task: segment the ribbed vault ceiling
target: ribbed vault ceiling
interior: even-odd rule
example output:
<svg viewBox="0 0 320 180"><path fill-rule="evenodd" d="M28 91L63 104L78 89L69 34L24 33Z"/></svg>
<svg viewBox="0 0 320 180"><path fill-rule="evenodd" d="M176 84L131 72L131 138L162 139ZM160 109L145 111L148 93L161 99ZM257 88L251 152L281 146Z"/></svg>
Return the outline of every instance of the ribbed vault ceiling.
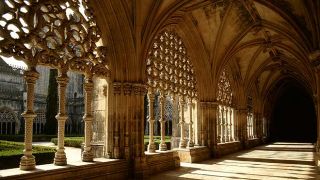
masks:
<svg viewBox="0 0 320 180"><path fill-rule="evenodd" d="M305 86L314 91L315 79L309 56L313 52L320 49L320 1L288 0L271 0L267 1L261 0L196 0L190 1L186 0L180 1L170 0L136 1L127 0L120 3L130 25L130 32L133 38L137 40L134 47L136 52L136 61L144 64L145 56L154 36L164 28L169 27L175 28L185 42L196 71L200 95L208 99L215 98L216 82L223 68L230 66L234 78L233 82L244 85L244 91L250 96L250 92L256 91L261 95L265 94L273 84L284 76L291 76L301 81ZM100 8L110 5L109 0L99 1ZM208 92L208 81L211 85ZM111 9L120 9L116 6ZM140 73L143 77L144 70ZM103 19L99 22L103 24Z"/></svg>

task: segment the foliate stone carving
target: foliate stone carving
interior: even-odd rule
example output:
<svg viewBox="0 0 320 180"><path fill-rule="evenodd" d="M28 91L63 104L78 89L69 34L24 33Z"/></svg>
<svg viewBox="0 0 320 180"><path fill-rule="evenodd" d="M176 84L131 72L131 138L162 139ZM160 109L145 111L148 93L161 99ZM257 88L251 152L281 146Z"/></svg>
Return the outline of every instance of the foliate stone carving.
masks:
<svg viewBox="0 0 320 180"><path fill-rule="evenodd" d="M219 78L218 85L217 101L221 102L222 103L227 105L231 105L232 104L232 100L233 96L230 82L226 70L223 70Z"/></svg>
<svg viewBox="0 0 320 180"><path fill-rule="evenodd" d="M170 92L181 95L189 97L196 97L196 81L194 73L193 67L187 54L187 51L181 39L174 31L164 30L157 36L155 38L148 54L147 61L147 66L146 71L148 78L148 85L156 89L161 90L165 92Z"/></svg>
<svg viewBox="0 0 320 180"><path fill-rule="evenodd" d="M18 59L22 59L29 65L35 66L41 64L57 68L64 67L77 71L84 72L91 72L94 74L107 76L110 74L108 61L106 59L106 48L96 46L101 37L99 30L94 19L93 14L89 9L87 4L87 0L62 0L54 1L32 0L7 0L0 2L1 9L0 14L0 54L7 56L12 56Z"/></svg>
<svg viewBox="0 0 320 180"><path fill-rule="evenodd" d="M114 95L116 95L119 94L117 95L121 94L121 83L119 83L115 82L114 84L113 82L113 89Z"/></svg>
<svg viewBox="0 0 320 180"><path fill-rule="evenodd" d="M126 84L123 84L123 91L124 95L130 95L132 91L132 85L128 83L124 83Z"/></svg>

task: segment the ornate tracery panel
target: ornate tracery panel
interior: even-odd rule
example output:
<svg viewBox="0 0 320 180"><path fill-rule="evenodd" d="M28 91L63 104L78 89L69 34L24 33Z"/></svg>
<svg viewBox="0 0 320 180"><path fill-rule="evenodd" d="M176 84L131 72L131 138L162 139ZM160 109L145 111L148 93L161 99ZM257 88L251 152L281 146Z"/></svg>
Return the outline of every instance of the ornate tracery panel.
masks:
<svg viewBox="0 0 320 180"><path fill-rule="evenodd" d="M235 141L237 138L235 132L236 131L234 113L234 108L232 107L232 103L233 97L231 85L227 71L224 69L221 73L219 77L219 80L217 85L218 89L217 94L217 100L219 104L217 112L217 142L219 143L223 143Z"/></svg>
<svg viewBox="0 0 320 180"><path fill-rule="evenodd" d="M191 63L187 54L186 49L180 37L174 32L165 30L157 36L155 37L154 41L153 46L149 52L147 60L147 65L148 85L159 90L167 91L171 93L177 94L190 97L196 97L196 91L195 86L196 84L193 67Z"/></svg>
<svg viewBox="0 0 320 180"><path fill-rule="evenodd" d="M185 101L188 99L191 103L197 95L196 90L196 81L192 64L191 63L185 46L178 34L174 31L165 29L155 37L149 50L146 61L147 67L146 65L147 82L149 89L149 97L151 97L151 104L156 103L154 111L149 111L149 123L153 123L153 121L159 119L161 126L165 126L165 121L170 121L173 123L168 122L167 127L175 127L175 113L179 109L173 109L174 101L179 102L180 106L185 106ZM163 135L165 131L161 131L161 135ZM167 135L173 132L167 131ZM155 94L159 94L159 96L155 96ZM161 116L161 108L163 113ZM192 119L190 123L192 127ZM185 141L183 136L182 141Z"/></svg>
<svg viewBox="0 0 320 180"><path fill-rule="evenodd" d="M93 74L105 75L109 74L109 70L108 63L105 58L105 49L101 46L97 46L97 43L100 39L100 33L96 25L93 14L89 9L87 4L87 0L60 0L56 1L32 0L5 0L0 3L1 8L0 17L0 54L7 56L12 56L18 59L22 59L30 66L35 66L41 64L59 68L69 68L76 71L85 72L92 71Z"/></svg>

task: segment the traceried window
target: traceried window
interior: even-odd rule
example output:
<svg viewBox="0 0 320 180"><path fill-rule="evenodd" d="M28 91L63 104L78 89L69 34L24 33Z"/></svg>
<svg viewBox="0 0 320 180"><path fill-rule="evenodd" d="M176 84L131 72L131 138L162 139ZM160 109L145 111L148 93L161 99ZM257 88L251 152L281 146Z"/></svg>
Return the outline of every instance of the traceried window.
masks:
<svg viewBox="0 0 320 180"><path fill-rule="evenodd" d="M218 85L217 98L218 104L219 102L217 113L217 139L218 143L224 143L236 141L237 139L236 132L235 134L236 129L234 117L235 116L234 109L232 106L233 95L232 92L231 85L229 80L227 71L224 69L221 74L219 78Z"/></svg>
<svg viewBox="0 0 320 180"><path fill-rule="evenodd" d="M33 131L34 129L33 133L36 134L40 134L44 133L44 128L46 121L45 110L40 110L42 109L35 111L37 115L33 122Z"/></svg>
<svg viewBox="0 0 320 180"><path fill-rule="evenodd" d="M10 109L8 108L1 108L0 111L0 134L17 134L18 132L19 131L15 128L18 128L19 124L18 120L15 113Z"/></svg>
<svg viewBox="0 0 320 180"><path fill-rule="evenodd" d="M155 37L149 50L146 62L146 69L148 89L148 117L147 132L149 132L150 140L148 148L149 152L153 152L155 148L153 145L153 134L157 135L160 134L162 139L159 150L167 150L163 140L165 135L178 134L179 126L180 124L180 137L173 137L172 139L177 138L178 143L171 143L174 144L179 144L179 147L186 147L186 143L189 139L189 146L193 147L193 132L192 128L193 124L192 116L193 103L195 102L196 92L196 82L193 67L191 63L185 46L181 39L176 32L169 30L164 30ZM184 136L189 133L189 138ZM179 109L175 106L179 104ZM184 127L189 125L189 129ZM179 120L178 112L181 118ZM189 121L186 124L185 119ZM186 100L189 103L186 105Z"/></svg>

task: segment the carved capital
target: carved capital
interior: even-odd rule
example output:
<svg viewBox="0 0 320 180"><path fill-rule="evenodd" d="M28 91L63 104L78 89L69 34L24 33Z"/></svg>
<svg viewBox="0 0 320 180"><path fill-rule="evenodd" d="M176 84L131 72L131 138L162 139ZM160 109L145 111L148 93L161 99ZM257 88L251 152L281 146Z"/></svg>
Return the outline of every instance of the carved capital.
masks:
<svg viewBox="0 0 320 180"><path fill-rule="evenodd" d="M64 87L68 84L69 79L67 75L65 74L60 74L56 79L56 80L59 85L59 86Z"/></svg>
<svg viewBox="0 0 320 180"><path fill-rule="evenodd" d="M25 71L24 74L25 79L28 84L35 84L37 79L39 78L39 73L35 70L37 69L33 68L32 69Z"/></svg>
<svg viewBox="0 0 320 180"><path fill-rule="evenodd" d="M113 85L113 91L114 95L120 95L121 93L121 83L117 82L114 82Z"/></svg>
<svg viewBox="0 0 320 180"><path fill-rule="evenodd" d="M123 91L124 95L131 95L132 89L132 84L128 83L124 83L126 84L123 84Z"/></svg>
<svg viewBox="0 0 320 180"><path fill-rule="evenodd" d="M154 102L155 96L154 88L150 87L148 89L148 97L150 101L150 102Z"/></svg>

